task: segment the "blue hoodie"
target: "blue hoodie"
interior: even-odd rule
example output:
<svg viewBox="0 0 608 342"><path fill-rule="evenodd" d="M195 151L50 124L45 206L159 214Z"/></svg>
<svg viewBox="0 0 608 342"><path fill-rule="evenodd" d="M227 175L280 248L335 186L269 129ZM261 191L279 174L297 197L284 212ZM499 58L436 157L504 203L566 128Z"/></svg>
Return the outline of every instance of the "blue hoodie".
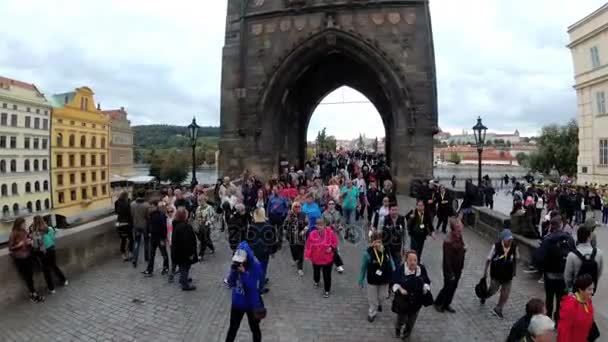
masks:
<svg viewBox="0 0 608 342"><path fill-rule="evenodd" d="M259 309L263 307L258 290L259 286L260 277L262 273L261 265L254 255L247 242L242 241L238 246L237 249L242 249L247 253L246 272L241 273L232 269L228 277L228 284L232 289L232 307L243 311L247 311Z"/></svg>
<svg viewBox="0 0 608 342"><path fill-rule="evenodd" d="M309 221L309 227L313 229L316 225L316 219L321 218L322 214L318 205L315 201L311 203L304 203L302 207L302 211L306 214Z"/></svg>

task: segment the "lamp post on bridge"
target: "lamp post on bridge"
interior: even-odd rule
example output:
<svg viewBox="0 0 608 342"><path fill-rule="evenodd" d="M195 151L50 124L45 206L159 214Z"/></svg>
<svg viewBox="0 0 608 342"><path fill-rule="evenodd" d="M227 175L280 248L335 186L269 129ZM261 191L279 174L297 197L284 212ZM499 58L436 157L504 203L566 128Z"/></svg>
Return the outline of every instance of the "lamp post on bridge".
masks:
<svg viewBox="0 0 608 342"><path fill-rule="evenodd" d="M198 183L196 176L196 157L195 153L196 145L198 137L198 133L199 127L196 123L196 119L193 118L192 123L188 127L189 136L192 149L192 175L191 186L193 190Z"/></svg>
<svg viewBox="0 0 608 342"><path fill-rule="evenodd" d="M474 132L475 139L478 155L478 186L481 186L482 180L482 155L485 142L487 127L483 125L481 117L478 117L476 125L472 128Z"/></svg>

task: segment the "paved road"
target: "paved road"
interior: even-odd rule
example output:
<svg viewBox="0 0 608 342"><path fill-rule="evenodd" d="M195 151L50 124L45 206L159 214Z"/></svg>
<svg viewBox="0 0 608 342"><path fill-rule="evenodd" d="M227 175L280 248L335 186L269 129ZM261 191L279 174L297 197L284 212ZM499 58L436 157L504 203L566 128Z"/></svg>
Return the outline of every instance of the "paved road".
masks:
<svg viewBox="0 0 608 342"><path fill-rule="evenodd" d="M168 285L165 278L158 274L151 278L145 278L128 264L115 259L94 267L84 274L71 278L69 287L60 289L43 304L20 303L0 310L0 341L223 341L227 332L231 292L222 286L221 280L229 267L229 251L227 242L217 242L218 253L203 263L194 266L192 276L198 288L196 292L184 293L175 285ZM299 278L292 267L288 251L284 249L271 261L269 269L271 292L264 297L270 315L262 322L263 341L392 341L394 314L390 312L390 303L385 303L385 309L373 324L366 321L367 305L364 290L359 289L356 281L361 254L365 246L345 243L341 248L346 264L346 274L333 274L332 297L323 300L321 290L312 287L312 272L310 264L305 265L305 278ZM483 307L475 298L473 287L481 276L483 260L488 252L489 244L474 233L466 231L467 255L465 269L453 306L457 310L456 314L440 314L431 308L423 308L413 333L412 341L500 341L504 339L512 323L524 313L524 305L530 297L543 295L541 288L534 278L522 274L514 280L513 292L504 311L505 319L501 320L491 315L490 311L498 298L494 297ZM441 235L437 241L429 240L423 256L433 282L433 294L437 294L443 282L441 275ZM237 341L250 341L247 323L243 320ZM412 200L402 200L409 208Z"/></svg>

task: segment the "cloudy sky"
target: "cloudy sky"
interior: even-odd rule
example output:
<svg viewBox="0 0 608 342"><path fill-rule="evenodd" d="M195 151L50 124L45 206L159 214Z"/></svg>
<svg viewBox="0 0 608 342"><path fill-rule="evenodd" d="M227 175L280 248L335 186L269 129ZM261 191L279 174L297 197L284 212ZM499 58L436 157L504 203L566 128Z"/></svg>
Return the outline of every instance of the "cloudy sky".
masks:
<svg viewBox="0 0 608 342"><path fill-rule="evenodd" d="M126 107L134 124L168 123L187 124L193 116L203 125L219 125L221 54L223 44L226 0L184 0L162 1L136 0L76 0L36 1L0 0L0 16L3 28L0 33L0 75L36 84L47 94L69 91L82 84L92 87L103 108ZM567 27L603 4L602 0L471 0L464 3L451 0L433 0L431 5L437 65L440 111L440 127L447 131L458 132L473 125L477 115L481 115L492 131L509 132L519 129L525 134L534 134L544 124L565 121L576 116L571 57L566 46L568 40ZM382 136L384 132L378 113L364 96L350 89L341 89L327 97L314 114L310 124L309 137L323 127L339 138L354 138L361 132L369 136Z"/></svg>

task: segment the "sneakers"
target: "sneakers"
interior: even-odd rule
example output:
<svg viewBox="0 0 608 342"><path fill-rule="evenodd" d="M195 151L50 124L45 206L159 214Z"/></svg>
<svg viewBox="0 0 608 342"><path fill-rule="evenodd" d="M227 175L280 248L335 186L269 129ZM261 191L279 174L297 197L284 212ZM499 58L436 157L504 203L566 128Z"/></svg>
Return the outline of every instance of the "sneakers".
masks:
<svg viewBox="0 0 608 342"><path fill-rule="evenodd" d="M264 289L260 290L260 294L267 294L270 290L267 288L262 288Z"/></svg>
<svg viewBox="0 0 608 342"><path fill-rule="evenodd" d="M147 270L141 273L145 276L143 277L152 277L153 275L153 273Z"/></svg>
<svg viewBox="0 0 608 342"><path fill-rule="evenodd" d="M396 338L400 338L401 336L401 330L400 328L396 328L395 331L395 336Z"/></svg>
<svg viewBox="0 0 608 342"><path fill-rule="evenodd" d="M375 319L375 316L369 316L369 314L367 318L368 322L372 323Z"/></svg>
<svg viewBox="0 0 608 342"><path fill-rule="evenodd" d="M499 309L495 307L495 308L492 309L492 313L496 316L502 319L504 318L504 317L501 310L497 310Z"/></svg>
<svg viewBox="0 0 608 342"><path fill-rule="evenodd" d="M64 287L67 287L69 283L68 280L65 280L63 284Z"/></svg>
<svg viewBox="0 0 608 342"><path fill-rule="evenodd" d="M382 305L379 305L377 309L378 312L382 312L383 310Z"/></svg>
<svg viewBox="0 0 608 342"><path fill-rule="evenodd" d="M188 285L190 286L182 287L182 291L192 291L196 290L196 286L192 285Z"/></svg>
<svg viewBox="0 0 608 342"><path fill-rule="evenodd" d="M444 308L444 310L450 313L456 313L456 310L452 308L452 307L448 305L448 306Z"/></svg>
<svg viewBox="0 0 608 342"><path fill-rule="evenodd" d="M340 274L344 272L344 270L343 266L338 266L337 269L338 273L340 273Z"/></svg>
<svg viewBox="0 0 608 342"><path fill-rule="evenodd" d="M215 252L215 250L211 249L209 253L211 255L213 255Z"/></svg>
<svg viewBox="0 0 608 342"><path fill-rule="evenodd" d="M34 303L39 303L44 302L45 298L44 297L37 294L37 293L34 293L30 294L30 301Z"/></svg>
<svg viewBox="0 0 608 342"><path fill-rule="evenodd" d="M434 307L437 312L442 313L444 312L444 308L437 304L433 304Z"/></svg>
<svg viewBox="0 0 608 342"><path fill-rule="evenodd" d="M54 290L49 290L50 295L51 294L55 294L56 292L56 290L52 289Z"/></svg>
<svg viewBox="0 0 608 342"><path fill-rule="evenodd" d="M485 304L486 300L485 298L481 298L480 300L480 304L483 304L481 305Z"/></svg>
<svg viewBox="0 0 608 342"><path fill-rule="evenodd" d="M161 270L161 275L165 275L170 271L166 268L163 268L162 272Z"/></svg>
<svg viewBox="0 0 608 342"><path fill-rule="evenodd" d="M304 275L304 273L302 269L299 269L298 272L297 272L300 277L303 277Z"/></svg>
<svg viewBox="0 0 608 342"><path fill-rule="evenodd" d="M329 298L329 294L330 296L329 292L326 291L325 293L324 291L323 298Z"/></svg>
<svg viewBox="0 0 608 342"><path fill-rule="evenodd" d="M313 286L318 288L319 287L319 283L317 282L316 282L312 285L315 285Z"/></svg>

